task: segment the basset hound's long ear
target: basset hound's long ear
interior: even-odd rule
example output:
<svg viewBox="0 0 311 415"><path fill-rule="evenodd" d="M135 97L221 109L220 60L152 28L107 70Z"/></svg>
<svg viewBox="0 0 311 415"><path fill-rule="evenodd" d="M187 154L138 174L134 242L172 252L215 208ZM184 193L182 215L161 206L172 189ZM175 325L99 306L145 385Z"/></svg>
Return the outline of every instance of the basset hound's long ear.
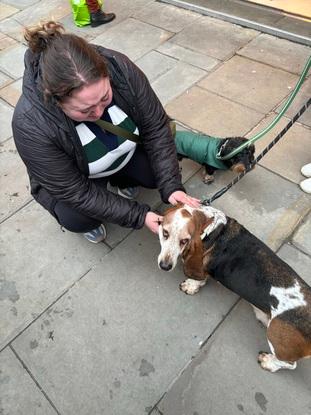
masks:
<svg viewBox="0 0 311 415"><path fill-rule="evenodd" d="M205 279L203 267L203 244L201 240L199 233L191 240L189 245L183 254L183 258L184 262L183 261L184 274L189 278L199 280L203 280Z"/></svg>
<svg viewBox="0 0 311 415"><path fill-rule="evenodd" d="M203 244L201 239L201 235L203 231L213 220L213 218L209 218L202 212L198 210L193 212L193 219L194 231L189 245L186 249L183 254L184 266L184 272L186 276L193 279L202 280L206 278L204 273L203 264L203 257L204 249Z"/></svg>

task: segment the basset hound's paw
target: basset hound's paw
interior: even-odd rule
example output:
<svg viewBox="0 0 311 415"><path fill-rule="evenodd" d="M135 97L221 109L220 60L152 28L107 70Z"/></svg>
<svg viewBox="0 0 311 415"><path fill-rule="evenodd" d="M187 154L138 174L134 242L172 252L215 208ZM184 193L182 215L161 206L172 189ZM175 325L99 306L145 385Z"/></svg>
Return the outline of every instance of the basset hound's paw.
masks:
<svg viewBox="0 0 311 415"><path fill-rule="evenodd" d="M280 369L290 369L292 370L296 368L297 364L296 362L287 362L279 360L275 355L269 353L261 352L260 352L258 356L258 362L261 366L264 369L273 373L274 372L278 371Z"/></svg>
<svg viewBox="0 0 311 415"><path fill-rule="evenodd" d="M188 278L179 285L180 290L189 295L193 295L197 293L199 291L201 287L205 285L206 281L205 280L201 281L196 280Z"/></svg>

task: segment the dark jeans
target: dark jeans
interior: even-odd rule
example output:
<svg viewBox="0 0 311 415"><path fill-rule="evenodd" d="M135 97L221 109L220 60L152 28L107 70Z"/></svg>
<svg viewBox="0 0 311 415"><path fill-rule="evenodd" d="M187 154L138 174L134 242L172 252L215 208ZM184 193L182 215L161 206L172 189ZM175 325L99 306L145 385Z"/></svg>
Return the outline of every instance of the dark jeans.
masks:
<svg viewBox="0 0 311 415"><path fill-rule="evenodd" d="M122 189L127 187L140 186L152 189L156 188L156 182L146 153L143 149L141 145L138 145L129 163L116 173L103 179L93 179L99 184L97 185L107 187L108 180L112 186L117 186ZM100 226L100 222L82 214L73 209L69 204L62 202L56 202L54 209L54 212L60 225L72 232L82 233L87 232Z"/></svg>

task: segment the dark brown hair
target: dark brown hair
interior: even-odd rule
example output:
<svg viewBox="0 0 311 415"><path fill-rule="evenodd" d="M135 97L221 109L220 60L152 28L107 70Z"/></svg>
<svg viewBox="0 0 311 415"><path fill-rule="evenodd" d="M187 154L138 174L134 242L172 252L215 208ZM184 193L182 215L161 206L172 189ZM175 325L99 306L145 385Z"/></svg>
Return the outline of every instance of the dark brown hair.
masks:
<svg viewBox="0 0 311 415"><path fill-rule="evenodd" d="M66 34L63 25L52 21L32 27L26 28L24 35L30 49L35 53L42 53L41 65L42 87L44 96L47 101L51 101L53 97L58 102L62 102L75 91L80 89L101 79L108 76L108 71L103 57L98 54L95 49L82 38L72 34Z"/></svg>

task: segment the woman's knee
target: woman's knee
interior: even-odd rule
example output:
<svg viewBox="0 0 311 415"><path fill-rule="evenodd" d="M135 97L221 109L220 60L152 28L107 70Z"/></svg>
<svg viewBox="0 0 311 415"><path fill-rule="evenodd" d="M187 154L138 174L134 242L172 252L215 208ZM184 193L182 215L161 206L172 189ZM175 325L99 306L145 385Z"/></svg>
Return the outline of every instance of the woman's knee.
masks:
<svg viewBox="0 0 311 415"><path fill-rule="evenodd" d="M82 233L87 232L100 226L101 222L86 216L76 211L66 204L61 202L57 202L54 208L55 217L60 225L69 231L77 233Z"/></svg>

